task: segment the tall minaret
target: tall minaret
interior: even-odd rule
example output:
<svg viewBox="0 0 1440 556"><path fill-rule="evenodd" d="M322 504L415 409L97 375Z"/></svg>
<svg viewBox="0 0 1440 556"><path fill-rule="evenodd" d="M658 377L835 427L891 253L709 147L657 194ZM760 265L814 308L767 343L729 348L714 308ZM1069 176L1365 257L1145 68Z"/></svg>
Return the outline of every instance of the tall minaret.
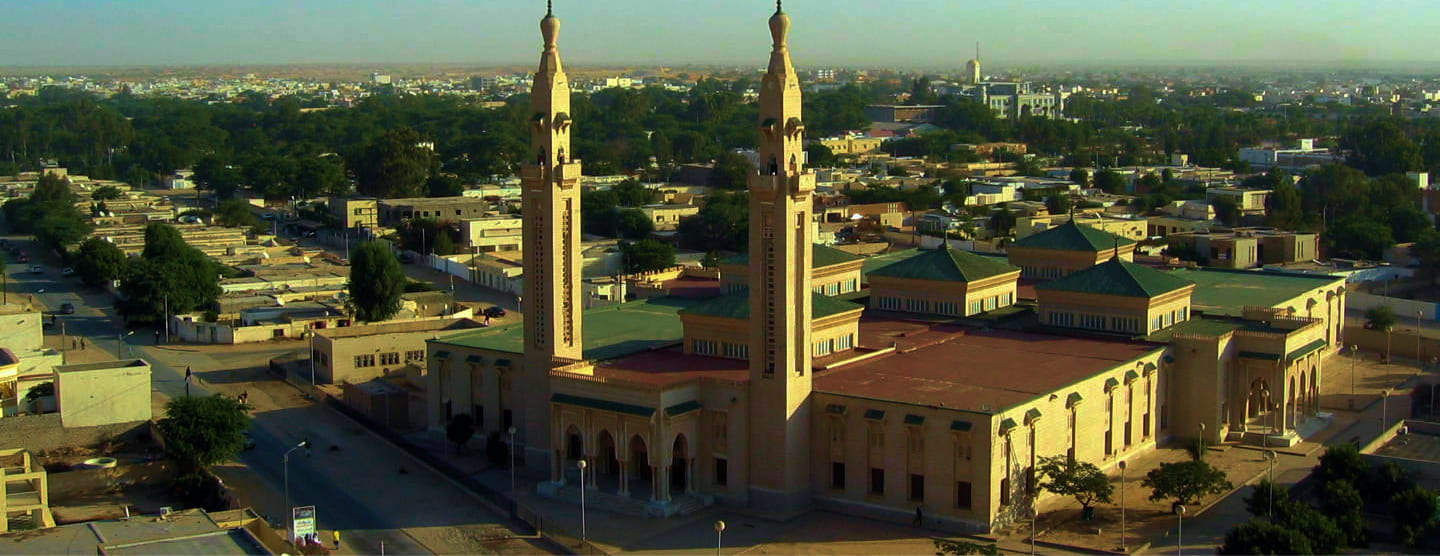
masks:
<svg viewBox="0 0 1440 556"><path fill-rule="evenodd" d="M811 293L812 242L811 219L815 175L804 169L802 102L800 85L788 52L787 37L791 22L777 0L777 10L768 23L774 40L768 70L762 81L760 96L760 172L750 177L750 343L750 446L764 450L764 458L750 458L751 503L774 508L795 508L808 504L810 495Z"/></svg>
<svg viewBox="0 0 1440 556"><path fill-rule="evenodd" d="M967 62L965 80L970 84L979 84L983 80L982 71L982 64L980 58L980 43L977 41L975 58Z"/></svg>
<svg viewBox="0 0 1440 556"><path fill-rule="evenodd" d="M524 427L526 448L534 450L548 446L549 398L549 373L556 359L578 360L582 358L580 215L579 199L580 161L573 159L570 147L570 91L556 44L561 24L549 8L540 24L545 46L532 86L531 146L529 162L521 169L524 230L524 292L521 308L525 315L524 340L526 391L517 395L524 401L516 423Z"/></svg>

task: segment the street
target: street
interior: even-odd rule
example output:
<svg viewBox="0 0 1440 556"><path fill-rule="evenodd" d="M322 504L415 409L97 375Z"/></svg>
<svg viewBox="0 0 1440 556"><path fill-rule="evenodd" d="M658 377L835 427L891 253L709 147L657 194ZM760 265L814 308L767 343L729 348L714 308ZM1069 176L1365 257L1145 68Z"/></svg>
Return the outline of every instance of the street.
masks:
<svg viewBox="0 0 1440 556"><path fill-rule="evenodd" d="M299 391L264 372L271 358L307 349L300 341L229 346L158 345L154 329L144 328L125 333L109 293L85 287L77 277L62 277L56 264L22 237L10 235L10 244L25 246L34 264L45 266L45 273L32 275L24 264L5 265L9 297L30 296L52 310L71 302L76 309L73 315L58 315L58 323L47 331L47 344L89 361L106 359L100 351L144 358L152 365L152 388L158 400L187 395L185 369L192 368L198 380L188 386L189 396L249 394L253 420L250 430L256 447L242 452L236 463L217 467L216 474L240 494L241 503L268 517L276 526L287 526L285 452L308 439L313 448L289 453L288 490L292 506L315 505L320 530L342 530L342 553L378 553L383 541L386 553L468 553L506 551L538 552L542 550L523 541L496 544L492 539L511 535L505 518L487 510L478 501L366 429L334 411L300 395ZM87 348L76 354L69 343L84 337Z"/></svg>

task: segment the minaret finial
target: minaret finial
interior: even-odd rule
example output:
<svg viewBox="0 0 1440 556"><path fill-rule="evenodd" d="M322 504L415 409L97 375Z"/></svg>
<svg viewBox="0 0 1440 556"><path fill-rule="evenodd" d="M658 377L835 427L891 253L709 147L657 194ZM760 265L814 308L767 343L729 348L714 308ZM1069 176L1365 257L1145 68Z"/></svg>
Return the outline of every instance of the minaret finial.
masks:
<svg viewBox="0 0 1440 556"><path fill-rule="evenodd" d="M776 4L777 6L777 13L779 13L783 12L782 3L783 0L777 0Z"/></svg>
<svg viewBox="0 0 1440 556"><path fill-rule="evenodd" d="M553 15L553 0L547 0L547 15Z"/></svg>

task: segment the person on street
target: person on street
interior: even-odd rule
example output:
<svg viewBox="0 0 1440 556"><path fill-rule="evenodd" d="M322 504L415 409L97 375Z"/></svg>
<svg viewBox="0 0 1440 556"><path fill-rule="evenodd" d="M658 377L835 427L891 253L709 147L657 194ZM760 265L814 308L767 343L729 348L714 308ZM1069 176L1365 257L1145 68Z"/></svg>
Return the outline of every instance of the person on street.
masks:
<svg viewBox="0 0 1440 556"><path fill-rule="evenodd" d="M83 336L80 340L80 348L82 351L86 349L86 342Z"/></svg>
<svg viewBox="0 0 1440 556"><path fill-rule="evenodd" d="M917 506L915 512L915 517L913 523L914 526L918 527L923 526L923 517L922 508L919 506Z"/></svg>
<svg viewBox="0 0 1440 556"><path fill-rule="evenodd" d="M340 533L337 529L333 533L333 538L334 550L338 550L340 546Z"/></svg>

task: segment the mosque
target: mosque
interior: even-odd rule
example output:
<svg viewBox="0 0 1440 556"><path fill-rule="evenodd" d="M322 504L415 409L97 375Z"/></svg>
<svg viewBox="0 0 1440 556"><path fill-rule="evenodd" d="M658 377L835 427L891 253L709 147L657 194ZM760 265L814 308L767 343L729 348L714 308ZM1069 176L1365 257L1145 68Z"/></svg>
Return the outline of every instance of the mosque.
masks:
<svg viewBox="0 0 1440 556"><path fill-rule="evenodd" d="M581 304L580 161L571 155L570 93L558 48L560 21L549 12L540 23L545 47L533 82L532 162L523 166L525 321L431 340L427 347L428 426L440 429L458 414L470 414L485 435L499 435L528 467L550 472L539 493L577 501L582 487L593 506L664 519L712 505L746 506L784 515L819 509L907 522L919 506L934 524L959 531L988 531L1024 517L1039 495L1034 471L1039 458L1064 454L1106 469L1173 439L1293 444L1317 416L1322 356L1339 346L1345 308L1343 279L1325 276L1204 270L1161 270L1133 263L1134 242L1072 223L1028 237L1002 258L954 250L911 251L865 259L813 243L812 211L815 175L804 166L802 96L788 41L792 20L778 6L768 23L773 42L759 97L760 170L749 177L749 254L722 265L724 296L701 300L658 298L587 310Z"/></svg>

